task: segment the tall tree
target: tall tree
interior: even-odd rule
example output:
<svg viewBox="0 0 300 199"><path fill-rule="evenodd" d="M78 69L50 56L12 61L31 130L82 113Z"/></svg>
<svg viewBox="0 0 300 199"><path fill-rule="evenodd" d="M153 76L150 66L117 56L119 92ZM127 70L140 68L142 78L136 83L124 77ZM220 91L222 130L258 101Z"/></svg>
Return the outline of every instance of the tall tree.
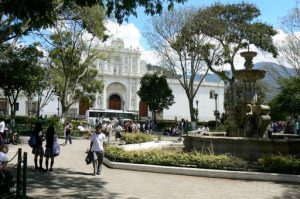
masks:
<svg viewBox="0 0 300 199"><path fill-rule="evenodd" d="M270 53L274 56L278 55L277 49L273 43L272 37L277 33L271 26L256 20L260 15L260 10L253 4L248 3L228 4L225 5L218 3L203 9L200 9L188 25L192 30L190 30L196 34L202 33L214 39L213 44L216 46L221 47L221 55L217 61L211 64L207 64L210 70L221 77L224 80L230 83L231 95L233 104L236 105L235 76L236 67L234 63L236 56L240 50L245 49L251 44L257 47L261 50ZM232 73L227 73L225 67L219 67L224 65L228 65Z"/></svg>
<svg viewBox="0 0 300 199"><path fill-rule="evenodd" d="M18 97L21 91L28 91L35 92L42 79L43 69L40 64L40 59L43 55L41 52L37 50L36 46L32 45L28 46L19 46L12 49L8 47L9 44L1 46L8 49L0 58L0 72L1 70L0 79L0 87L3 91L8 100L10 106L12 122L14 119L16 114L17 102Z"/></svg>
<svg viewBox="0 0 300 199"><path fill-rule="evenodd" d="M281 92L273 99L271 104L273 104L276 110L283 114L295 114L295 115L300 113L300 77L296 76L288 79L283 79L281 82Z"/></svg>
<svg viewBox="0 0 300 199"><path fill-rule="evenodd" d="M147 74L142 77L141 82L141 86L138 92L137 93L141 99L143 101L147 102L147 103L152 114L153 119L156 119L156 114L163 111L164 109L168 109L171 105L175 103L174 100L174 95L172 94L172 90L170 89L165 76L163 75L160 76L156 73L152 74Z"/></svg>
<svg viewBox="0 0 300 199"><path fill-rule="evenodd" d="M204 78L208 71L204 61L205 58L212 61L219 50L217 48L213 49L209 42L210 38L203 35L190 35L190 29L183 29L185 24L189 21L192 14L195 10L191 8L186 8L184 9L175 10L171 12L165 12L159 17L153 17L151 20L152 29L148 28L144 33L150 46L154 49L161 59L162 65L166 66L173 74L173 76L177 78L185 92L189 103L190 115L191 121L195 121L194 99Z"/></svg>
<svg viewBox="0 0 300 199"><path fill-rule="evenodd" d="M75 6L60 14L68 20L59 21L54 28L54 33L48 38L44 37L48 41L49 49L49 64L54 88L54 92L59 98L61 102L62 112L63 117L67 114L69 108L75 103L84 98L88 99L91 104L95 99L95 94L98 92L102 92L103 86L102 82L97 79L98 71L95 64L95 60L104 56L98 51L93 42L95 36L87 35L87 30L100 38L104 38L104 31L105 29L102 23L96 23L103 20L104 14L98 6L92 7L79 7L75 5Z"/></svg>
<svg viewBox="0 0 300 199"><path fill-rule="evenodd" d="M279 62L283 65L288 66L294 69L295 73L300 76L300 51L299 47L300 43L300 38L299 34L300 28L300 10L298 6L298 5L292 9L286 16L282 18L282 25L283 29L287 35L287 36L284 40L284 41L279 44L278 45L279 52L281 56L280 55Z"/></svg>

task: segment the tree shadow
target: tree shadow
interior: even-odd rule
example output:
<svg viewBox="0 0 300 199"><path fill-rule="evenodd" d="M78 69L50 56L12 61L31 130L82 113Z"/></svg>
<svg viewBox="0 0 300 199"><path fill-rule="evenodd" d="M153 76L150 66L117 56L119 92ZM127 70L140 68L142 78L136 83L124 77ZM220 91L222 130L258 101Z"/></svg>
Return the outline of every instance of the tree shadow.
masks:
<svg viewBox="0 0 300 199"><path fill-rule="evenodd" d="M31 167L28 167L27 172L27 195L31 198L37 199L38 198L100 198L111 199L120 198L121 194L115 192L111 192L103 187L107 183L99 176L94 176L90 173L79 172L75 172L68 169L62 169L58 168L51 172L44 172L35 170Z"/></svg>
<svg viewBox="0 0 300 199"><path fill-rule="evenodd" d="M288 199L299 199L300 197L300 184L292 183L279 183L281 186L285 188L285 191L280 195L282 196L276 196L272 198L274 199L283 199L281 198Z"/></svg>

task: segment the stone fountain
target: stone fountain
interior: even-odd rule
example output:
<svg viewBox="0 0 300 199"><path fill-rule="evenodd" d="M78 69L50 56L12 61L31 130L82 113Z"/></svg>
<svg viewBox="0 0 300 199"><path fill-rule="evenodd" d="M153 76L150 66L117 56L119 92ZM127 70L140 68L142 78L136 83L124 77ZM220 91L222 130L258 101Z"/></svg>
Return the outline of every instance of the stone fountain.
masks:
<svg viewBox="0 0 300 199"><path fill-rule="evenodd" d="M226 136L215 136L214 134L208 135L188 135L184 136L184 149L187 151L197 150L198 151L208 151L217 154L230 154L235 156L251 158L257 158L263 155L278 154L287 154L300 155L300 138L289 138L282 135L281 139L270 137L271 133L266 129L270 123L271 119L269 115L270 111L270 107L266 105L258 104L257 97L257 92L255 88L256 81L264 78L266 73L264 70L253 69L253 57L255 57L257 53L252 51L241 52L241 56L245 58L245 69L234 71L235 78L244 83L243 102L235 106L227 107L228 113L228 129L222 134Z"/></svg>
<svg viewBox="0 0 300 199"><path fill-rule="evenodd" d="M245 69L235 71L234 75L236 79L243 82L244 88L243 103L229 108L229 126L227 130L228 136L233 137L263 137L267 127L271 120L270 116L268 115L270 112L270 107L265 105L257 104L257 92L255 88L256 82L257 81L264 78L266 73L264 70L253 69L253 57L255 57L257 53L252 51L241 52L241 56L245 58Z"/></svg>

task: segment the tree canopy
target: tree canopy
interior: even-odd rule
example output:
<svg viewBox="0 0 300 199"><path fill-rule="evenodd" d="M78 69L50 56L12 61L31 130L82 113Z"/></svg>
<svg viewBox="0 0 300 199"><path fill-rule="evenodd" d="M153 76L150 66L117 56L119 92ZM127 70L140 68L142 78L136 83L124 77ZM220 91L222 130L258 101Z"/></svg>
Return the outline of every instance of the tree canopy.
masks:
<svg viewBox="0 0 300 199"><path fill-rule="evenodd" d="M207 61L209 69L218 75L224 80L230 82L232 100L235 105L236 98L234 85L235 81L234 73L236 69L234 62L235 57L240 50L245 49L245 50L253 45L263 51L270 53L276 57L278 53L271 37L278 33L271 26L256 20L260 15L260 10L253 4L248 3L228 4L223 4L217 3L213 5L199 10L186 25L186 29L191 29L191 33L194 35L201 33L206 35L214 39L211 44L220 49L219 56L215 61L211 63ZM223 66L227 64L228 64L232 73L226 73L226 69Z"/></svg>
<svg viewBox="0 0 300 199"><path fill-rule="evenodd" d="M169 71L171 71L173 77L177 78L181 86L184 90L188 99L191 121L195 121L194 99L208 71L208 69L205 65L204 61L204 57L208 59L213 59L212 55L215 51L209 43L209 38L204 35L193 35L189 34L189 29L182 30L185 24L186 24L195 10L188 8L184 8L182 9L174 10L171 12L164 12L161 16L151 18L151 24L152 28L147 29L144 33L150 46L154 49L161 59L161 64L167 67Z"/></svg>
<svg viewBox="0 0 300 199"><path fill-rule="evenodd" d="M300 112L300 77L296 76L288 79L283 79L281 82L281 92L272 100L271 105L273 105L272 108L273 109L283 114L299 114Z"/></svg>
<svg viewBox="0 0 300 199"><path fill-rule="evenodd" d="M142 77L141 82L141 86L138 92L137 93L141 99L142 101L147 102L147 103L149 107L150 111L152 111L154 119L156 119L156 113L158 113L164 110L164 109L168 109L171 105L175 103L174 100L174 96L171 89L170 89L165 76L164 75L160 76L156 73L152 74L147 74Z"/></svg>
<svg viewBox="0 0 300 199"><path fill-rule="evenodd" d="M86 29L81 20L75 20L72 17L71 19L62 23L57 23L54 29L54 33L48 38L46 38L50 45L49 49L49 67L52 78L52 83L54 88L54 92L59 98L61 102L62 112L64 117L67 113L68 109L75 103L84 98L89 100L90 104L94 102L96 92L102 92L103 86L102 82L96 79L98 72L95 64L95 60L103 57L98 49L93 44L93 36L89 39L86 38ZM95 14L94 12L81 12L86 18ZM95 19L96 20L104 16L99 14L90 20L91 25ZM99 30L100 35L102 26L98 27L95 23L93 30Z"/></svg>
<svg viewBox="0 0 300 199"><path fill-rule="evenodd" d="M15 117L17 99L21 91L34 93L41 85L43 78L44 71L40 64L40 59L43 55L42 52L37 50L36 46L32 45L28 46L18 46L12 49L8 47L10 45L2 45L2 48L7 48L4 54L0 57L0 72L1 70L0 79L0 87L3 91L9 102L11 109L11 118Z"/></svg>
<svg viewBox="0 0 300 199"><path fill-rule="evenodd" d="M11 39L25 35L30 31L53 26L59 17L60 12L71 6L84 7L89 7L98 5L103 10L105 10L106 16L110 17L111 16L115 17L118 22L121 23L131 15L137 16L137 7L143 7L145 13L152 15L162 12L164 0L128 0L124 1L114 0L102 0L98 1L94 0L49 0L51 1L43 0L6 0L4 1L0 1L0 11L1 15L0 26L0 44ZM179 3L183 3L187 0L168 0L168 7L169 11L173 7L175 2Z"/></svg>

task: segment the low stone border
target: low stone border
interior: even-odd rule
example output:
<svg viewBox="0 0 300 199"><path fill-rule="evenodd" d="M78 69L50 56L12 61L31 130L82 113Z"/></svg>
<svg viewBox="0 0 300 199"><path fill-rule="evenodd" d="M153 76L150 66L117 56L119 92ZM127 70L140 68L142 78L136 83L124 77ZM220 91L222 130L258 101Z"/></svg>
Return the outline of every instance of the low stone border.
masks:
<svg viewBox="0 0 300 199"><path fill-rule="evenodd" d="M281 182L296 183L300 183L300 175L279 174L275 173L250 172L238 171L217 170L209 169L190 168L178 167L162 166L154 165L132 164L128 163L112 162L105 158L103 162L107 167L114 169L120 169L137 171L148 172L162 173L171 174L182 175L197 176L204 177L221 178L232 179L245 180L266 181Z"/></svg>

